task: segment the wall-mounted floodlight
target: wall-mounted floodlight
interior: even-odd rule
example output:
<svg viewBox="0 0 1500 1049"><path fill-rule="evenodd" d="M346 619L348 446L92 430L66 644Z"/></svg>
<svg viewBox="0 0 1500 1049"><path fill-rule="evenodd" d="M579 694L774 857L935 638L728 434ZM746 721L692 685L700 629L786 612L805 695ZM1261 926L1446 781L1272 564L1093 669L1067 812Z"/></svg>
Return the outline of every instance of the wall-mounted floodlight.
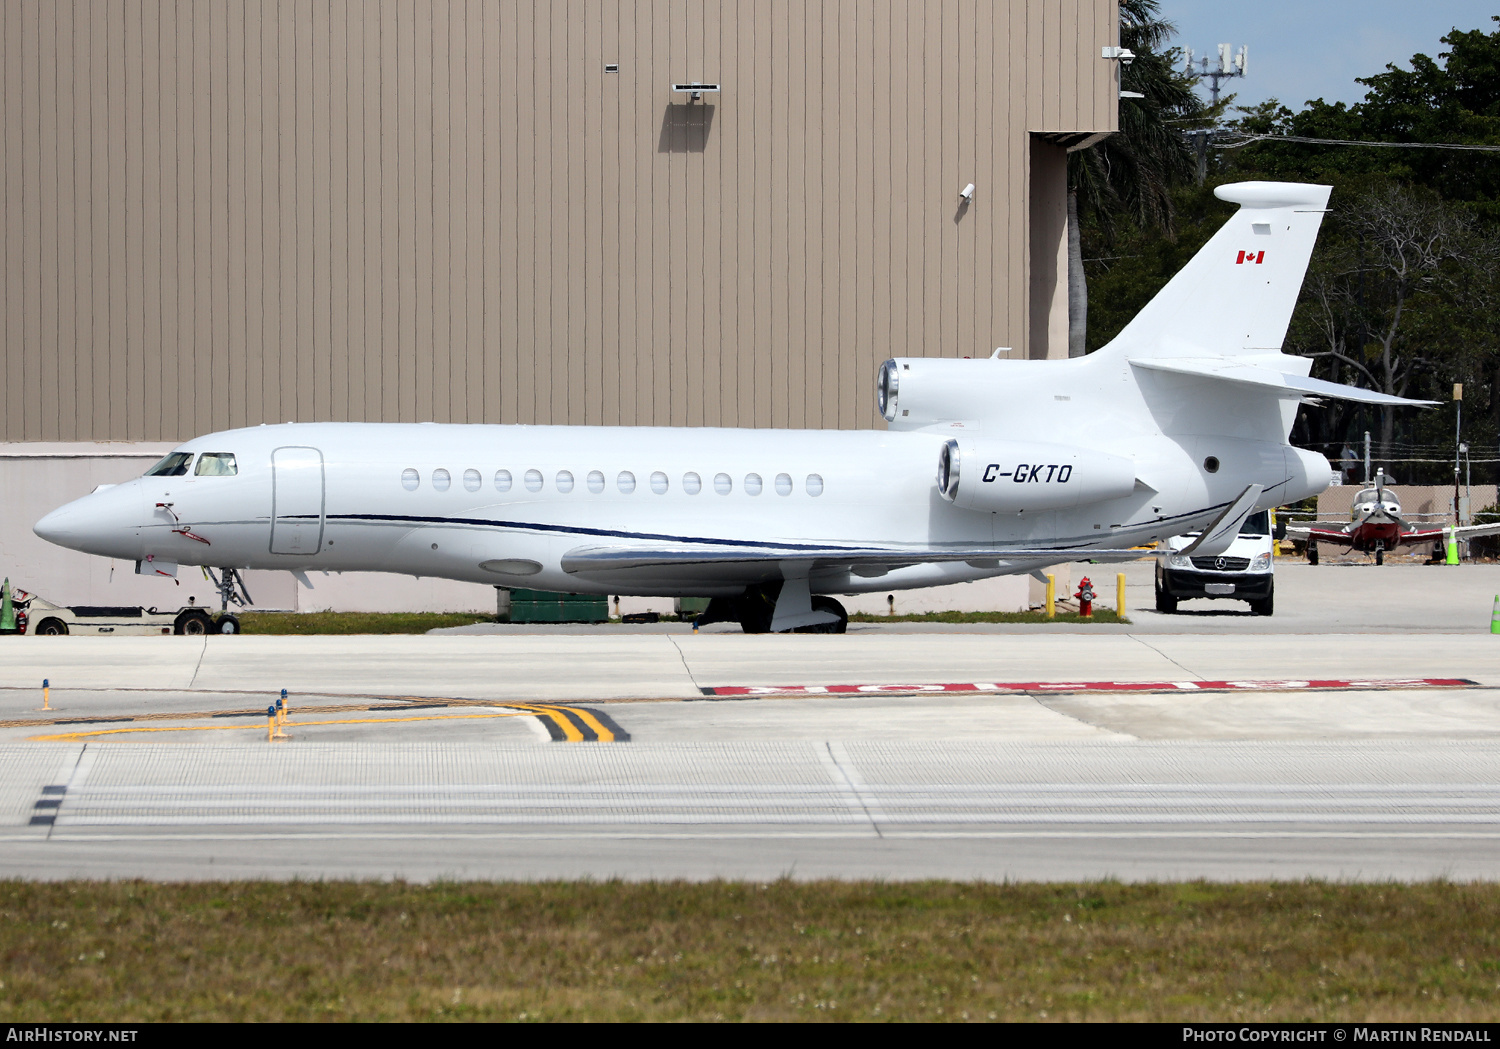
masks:
<svg viewBox="0 0 1500 1049"><path fill-rule="evenodd" d="M1130 64L1136 56L1129 48L1110 46L1102 47L1101 58L1120 61L1124 65Z"/></svg>
<svg viewBox="0 0 1500 1049"><path fill-rule="evenodd" d="M972 204L976 187L973 183L968 183L960 193L960 199L963 204Z"/></svg>
<svg viewBox="0 0 1500 1049"><path fill-rule="evenodd" d="M690 102L700 101L703 93L717 93L721 92L721 86L716 83L689 82L671 84L671 93L687 93L690 97Z"/></svg>

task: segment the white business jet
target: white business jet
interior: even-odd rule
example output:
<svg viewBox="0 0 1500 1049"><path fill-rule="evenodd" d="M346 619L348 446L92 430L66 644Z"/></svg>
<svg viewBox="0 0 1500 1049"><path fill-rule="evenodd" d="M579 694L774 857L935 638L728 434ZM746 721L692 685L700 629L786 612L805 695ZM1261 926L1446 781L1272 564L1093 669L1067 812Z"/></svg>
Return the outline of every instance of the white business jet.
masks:
<svg viewBox="0 0 1500 1049"><path fill-rule="evenodd" d="M1111 344L1084 358L1067 360L896 358L881 366L876 394L886 431L337 423L270 425L215 433L186 442L138 479L98 490L47 515L34 528L44 540L93 554L136 561L141 573L174 575L179 564L217 568L222 608L243 595L238 570L339 571L376 571L577 593L712 597L703 621L738 621L746 631L843 631L848 616L832 595L915 588L1025 572L1073 559L1124 560L1139 556L1131 547L1200 529L1193 551L1211 556L1229 545L1249 513L1316 494L1331 481L1328 460L1287 442L1299 402L1332 396L1382 405L1422 403L1308 378L1311 361L1279 352L1328 200L1328 186L1244 182L1215 191L1241 208ZM215 622L226 633L238 628L227 613Z"/></svg>

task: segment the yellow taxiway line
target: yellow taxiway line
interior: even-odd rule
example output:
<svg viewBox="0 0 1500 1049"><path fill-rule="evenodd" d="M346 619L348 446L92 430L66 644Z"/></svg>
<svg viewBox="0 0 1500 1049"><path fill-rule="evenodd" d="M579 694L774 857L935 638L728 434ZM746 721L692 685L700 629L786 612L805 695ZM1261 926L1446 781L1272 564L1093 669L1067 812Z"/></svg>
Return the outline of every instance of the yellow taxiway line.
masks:
<svg viewBox="0 0 1500 1049"><path fill-rule="evenodd" d="M73 741L81 738L130 733L165 732L192 732L234 730L242 731L251 730L259 731L263 726L252 724L247 725L195 726L175 726L139 727L85 731L28 737L28 741ZM444 715L427 715L403 717L347 719L308 722L285 722L283 726L292 728L331 725L440 720L456 720L538 716L533 712ZM582 737L573 726L567 725L573 734L569 741L581 741ZM561 723L567 719L554 719Z"/></svg>

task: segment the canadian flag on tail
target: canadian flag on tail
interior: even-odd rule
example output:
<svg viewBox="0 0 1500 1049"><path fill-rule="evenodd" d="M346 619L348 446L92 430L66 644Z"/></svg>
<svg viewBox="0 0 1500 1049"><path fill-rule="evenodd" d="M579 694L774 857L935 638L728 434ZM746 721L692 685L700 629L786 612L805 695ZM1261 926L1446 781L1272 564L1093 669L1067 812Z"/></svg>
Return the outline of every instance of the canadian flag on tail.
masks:
<svg viewBox="0 0 1500 1049"><path fill-rule="evenodd" d="M1258 252L1254 251L1244 251L1242 250L1238 252L1236 264L1243 264L1248 263L1259 264L1263 262L1265 253L1263 250Z"/></svg>

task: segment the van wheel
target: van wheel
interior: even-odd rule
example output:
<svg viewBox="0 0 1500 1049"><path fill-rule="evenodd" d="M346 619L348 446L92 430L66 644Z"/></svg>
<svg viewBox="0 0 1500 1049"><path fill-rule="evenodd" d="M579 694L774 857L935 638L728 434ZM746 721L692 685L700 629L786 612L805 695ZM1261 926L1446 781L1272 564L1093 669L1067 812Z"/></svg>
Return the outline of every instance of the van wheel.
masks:
<svg viewBox="0 0 1500 1049"><path fill-rule="evenodd" d="M35 634L45 636L64 636L70 634L65 622L54 617L49 617L42 620L35 629Z"/></svg>
<svg viewBox="0 0 1500 1049"><path fill-rule="evenodd" d="M1158 583L1155 590L1155 605L1158 612L1164 614L1175 614L1177 610L1178 599L1167 593Z"/></svg>
<svg viewBox="0 0 1500 1049"><path fill-rule="evenodd" d="M1263 600L1253 600L1248 603L1253 614L1261 616L1272 616L1274 612L1274 590L1271 590Z"/></svg>
<svg viewBox="0 0 1500 1049"><path fill-rule="evenodd" d="M214 624L206 613L196 610L188 610L179 615L174 624L174 632L179 635L204 636L214 632Z"/></svg>

